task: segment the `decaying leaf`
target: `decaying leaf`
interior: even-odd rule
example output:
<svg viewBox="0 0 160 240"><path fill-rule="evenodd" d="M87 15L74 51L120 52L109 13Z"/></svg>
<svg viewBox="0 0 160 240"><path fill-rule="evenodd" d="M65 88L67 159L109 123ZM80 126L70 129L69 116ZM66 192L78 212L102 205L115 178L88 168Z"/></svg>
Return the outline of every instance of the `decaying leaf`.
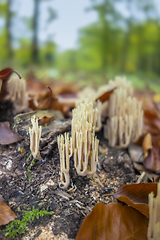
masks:
<svg viewBox="0 0 160 240"><path fill-rule="evenodd" d="M150 133L154 135L156 134L156 135L160 133L160 116L156 108L152 108L154 109L144 109L144 129L145 131Z"/></svg>
<svg viewBox="0 0 160 240"><path fill-rule="evenodd" d="M160 174L160 136L152 136L152 138L150 134L147 134L145 138L144 137L143 145L143 149L145 153L144 155L143 166L148 170L154 172L158 174ZM153 144L153 148L152 146Z"/></svg>
<svg viewBox="0 0 160 240"><path fill-rule="evenodd" d="M54 116L48 117L50 116L44 116L38 119L38 125L44 125L48 123L51 119L54 119Z"/></svg>
<svg viewBox="0 0 160 240"><path fill-rule="evenodd" d="M110 89L103 94L101 96L96 99L95 100L95 101L100 100L102 103L108 100L112 92L116 89L118 88L115 87L111 89Z"/></svg>
<svg viewBox="0 0 160 240"><path fill-rule="evenodd" d="M136 209L143 214L148 217L149 217L148 197L148 194L152 192L154 192L155 195L157 195L157 183L141 183L137 184L128 184L121 187L118 190L114 195L114 197L123 202L124 202L132 207Z"/></svg>
<svg viewBox="0 0 160 240"><path fill-rule="evenodd" d="M13 211L12 213L12 211L9 206L8 206L3 202L0 200L0 227L1 225L5 225L7 224L11 221L12 221L17 217Z"/></svg>
<svg viewBox="0 0 160 240"><path fill-rule="evenodd" d="M0 71L0 79L2 80L2 84L0 90L0 100L4 99L4 97L8 94L7 85L7 80L9 80L10 76L14 73L16 73L20 79L22 77L18 74L19 73L15 71L11 68L6 68Z"/></svg>
<svg viewBox="0 0 160 240"><path fill-rule="evenodd" d="M20 141L23 139L18 133L13 130L10 129L10 123L8 122L1 122L0 125L0 144L5 145L6 145Z"/></svg>
<svg viewBox="0 0 160 240"><path fill-rule="evenodd" d="M44 109L60 110L63 114L63 105L59 103L58 99L55 96L52 92L51 88L49 86L45 92L44 91L37 94L38 95L33 98L35 99L30 100L30 105L28 106L34 110L46 110Z"/></svg>
<svg viewBox="0 0 160 240"><path fill-rule="evenodd" d="M148 221L147 217L142 214L136 210L126 205L122 205L118 203L111 203L107 205L101 203L97 203L90 214L84 219L81 225L78 233L75 240L103 240L109 239L107 240L126 240L130 239L139 240L139 239L143 240L147 240L147 233Z"/></svg>

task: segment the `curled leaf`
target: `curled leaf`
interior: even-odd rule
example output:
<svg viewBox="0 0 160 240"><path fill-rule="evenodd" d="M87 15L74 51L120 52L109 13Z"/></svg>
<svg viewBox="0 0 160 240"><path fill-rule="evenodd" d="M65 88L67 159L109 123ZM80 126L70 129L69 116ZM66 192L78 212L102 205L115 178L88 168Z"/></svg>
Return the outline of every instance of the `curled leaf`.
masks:
<svg viewBox="0 0 160 240"><path fill-rule="evenodd" d="M14 70L11 68L6 68L0 71L0 79L3 80L8 80L11 75L11 74L16 73L21 80L21 77L18 72Z"/></svg>
<svg viewBox="0 0 160 240"><path fill-rule="evenodd" d="M64 113L63 109L63 105L59 103L58 99L56 97L52 92L52 89L49 87L47 87L47 90L42 92L41 92L34 97L32 95L33 100L30 100L29 107L30 107L34 110L47 110L45 109L59 110L63 113Z"/></svg>
<svg viewBox="0 0 160 240"><path fill-rule="evenodd" d="M141 183L137 184L128 184L121 187L118 190L114 195L114 197L123 202L124 202L132 207L136 209L143 214L148 217L149 217L148 197L148 194L152 192L154 192L155 196L157 193L157 183Z"/></svg>
<svg viewBox="0 0 160 240"><path fill-rule="evenodd" d="M15 71L11 68L6 68L0 71L0 79L3 81L0 89L0 100L3 100L8 93L7 86L7 82L12 74L15 73L17 74L20 79L21 77L18 72Z"/></svg>
<svg viewBox="0 0 160 240"><path fill-rule="evenodd" d="M95 100L95 101L100 100L102 103L108 100L112 92L116 89L118 88L115 87L111 89L110 89L103 94L101 96L96 99Z"/></svg>

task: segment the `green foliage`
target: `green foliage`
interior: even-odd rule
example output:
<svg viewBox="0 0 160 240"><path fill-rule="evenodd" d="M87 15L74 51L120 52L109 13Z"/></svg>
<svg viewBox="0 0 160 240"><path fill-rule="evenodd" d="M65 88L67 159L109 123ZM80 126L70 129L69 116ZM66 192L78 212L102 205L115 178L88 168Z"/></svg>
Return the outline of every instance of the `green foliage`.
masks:
<svg viewBox="0 0 160 240"><path fill-rule="evenodd" d="M27 223L34 221L35 218L39 219L39 217L46 215L53 215L54 213L53 211L49 212L45 210L38 211L40 210L33 207L32 211L30 211L24 212L23 210L24 216L22 220L18 220L16 219L8 224L5 229L0 231L1 232L6 232L5 236L9 239L14 239L17 235L21 235L25 233L27 230Z"/></svg>

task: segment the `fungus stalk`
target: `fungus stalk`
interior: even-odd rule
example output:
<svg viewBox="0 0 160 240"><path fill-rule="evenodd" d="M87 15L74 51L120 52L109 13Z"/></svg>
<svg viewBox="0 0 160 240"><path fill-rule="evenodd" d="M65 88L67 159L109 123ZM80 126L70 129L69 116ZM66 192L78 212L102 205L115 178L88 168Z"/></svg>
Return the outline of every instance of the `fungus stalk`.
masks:
<svg viewBox="0 0 160 240"><path fill-rule="evenodd" d="M60 187L64 189L66 189L69 185L70 181L69 170L69 162L70 158L72 155L72 138L69 139L69 133L67 133L65 132L64 136L62 135L58 136L57 139L58 145L60 156L60 176L61 180Z"/></svg>
<svg viewBox="0 0 160 240"><path fill-rule="evenodd" d="M159 240L160 238L160 181L157 185L157 195L154 199L154 194L152 191L149 195L149 221L148 232L147 237L148 235L148 240Z"/></svg>
<svg viewBox="0 0 160 240"><path fill-rule="evenodd" d="M40 125L40 127L38 127L38 119L35 118L35 115L31 118L32 128L29 128L30 138L30 149L32 154L34 158L39 158L40 156L39 148L39 144L41 136L42 129Z"/></svg>

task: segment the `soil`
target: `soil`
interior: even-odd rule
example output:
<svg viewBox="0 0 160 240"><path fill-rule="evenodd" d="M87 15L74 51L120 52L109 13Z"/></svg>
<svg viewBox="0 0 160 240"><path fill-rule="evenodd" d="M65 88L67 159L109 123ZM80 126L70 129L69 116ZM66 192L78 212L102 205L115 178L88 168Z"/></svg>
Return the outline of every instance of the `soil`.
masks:
<svg viewBox="0 0 160 240"><path fill-rule="evenodd" d="M70 129L70 123L66 121L67 124L61 125L54 130L48 132L43 135L40 147L41 160L35 160L34 165L30 168L31 180L30 182L27 169L33 159L32 155L28 160L30 153L30 143L29 136L25 134L23 141L5 146L0 145L0 199L7 204L18 217L21 220L22 214L19 210L29 211L34 207L40 210L54 211L53 216L47 215L34 220L32 224L28 224L28 231L25 236L19 236L15 239L60 239L75 239L82 221L91 211L98 201L106 204L112 202L117 202L113 195L122 185L136 182L137 178L131 159L126 149L120 149L110 148L107 141L103 137L103 130L96 134L100 141L99 146L99 160L96 173L91 176L78 176L73 164L73 157L71 157L70 164L70 176L71 182L69 187L65 190L59 189L60 177L59 173L60 169L60 164L59 153L57 145L57 135ZM0 234L0 239L5 239L4 234Z"/></svg>

